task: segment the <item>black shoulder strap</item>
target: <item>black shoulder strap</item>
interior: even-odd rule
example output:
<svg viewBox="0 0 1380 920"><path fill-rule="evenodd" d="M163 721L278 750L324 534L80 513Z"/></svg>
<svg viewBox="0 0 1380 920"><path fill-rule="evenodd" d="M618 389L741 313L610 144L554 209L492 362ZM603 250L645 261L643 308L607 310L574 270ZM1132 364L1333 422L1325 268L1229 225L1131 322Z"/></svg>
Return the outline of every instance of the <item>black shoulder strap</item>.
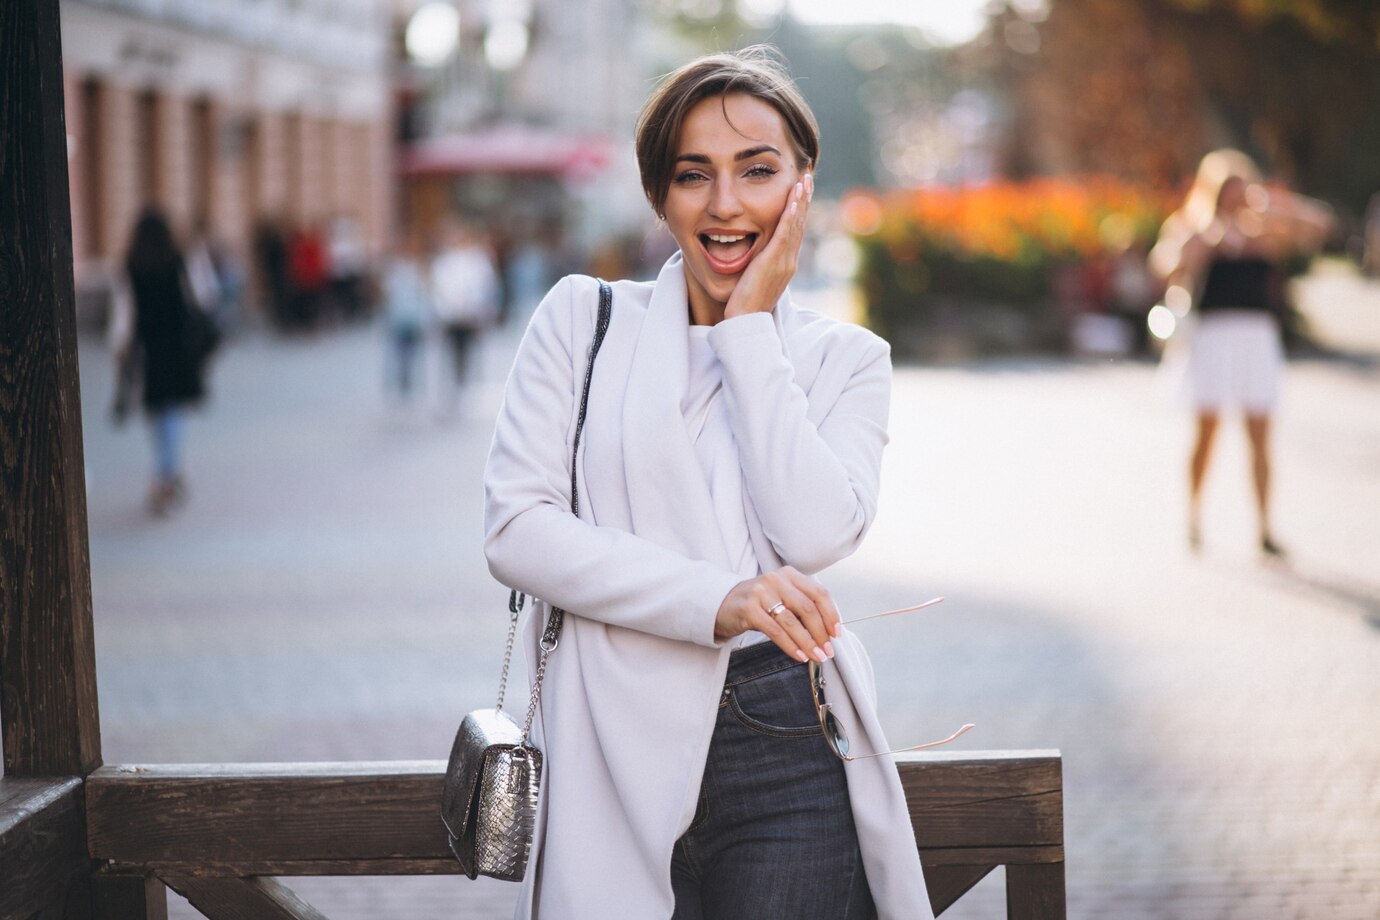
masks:
<svg viewBox="0 0 1380 920"><path fill-rule="evenodd" d="M599 309L584 380L572 451L571 468L571 509L573 514L578 514L577 462L580 442L588 407L588 402L595 361L610 323L613 297L612 287L602 279L597 279L599 286ZM541 642L542 648L548 653L557 646L565 611L553 606ZM522 608L523 598L515 589L510 595L510 609L515 613Z"/></svg>
<svg viewBox="0 0 1380 920"><path fill-rule="evenodd" d="M612 288L604 279L597 279L599 286L599 311L596 323L587 366L573 444L571 466L571 512L578 515L578 489L576 471L577 459L581 436L587 412L590 389L595 361L611 319L612 297Z"/></svg>

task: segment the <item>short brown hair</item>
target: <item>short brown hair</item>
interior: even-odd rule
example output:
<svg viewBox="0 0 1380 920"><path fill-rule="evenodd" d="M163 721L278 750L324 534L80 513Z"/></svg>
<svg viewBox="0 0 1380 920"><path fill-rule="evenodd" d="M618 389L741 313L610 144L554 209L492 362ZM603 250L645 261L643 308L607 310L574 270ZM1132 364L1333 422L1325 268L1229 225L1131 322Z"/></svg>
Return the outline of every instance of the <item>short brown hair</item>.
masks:
<svg viewBox="0 0 1380 920"><path fill-rule="evenodd" d="M690 109L706 98L742 93L765 101L780 113L803 167L817 165L819 153L819 131L816 119L773 47L759 44L739 51L702 56L662 78L641 110L636 127L636 151L644 193L658 215L662 213L668 193L683 122Z"/></svg>

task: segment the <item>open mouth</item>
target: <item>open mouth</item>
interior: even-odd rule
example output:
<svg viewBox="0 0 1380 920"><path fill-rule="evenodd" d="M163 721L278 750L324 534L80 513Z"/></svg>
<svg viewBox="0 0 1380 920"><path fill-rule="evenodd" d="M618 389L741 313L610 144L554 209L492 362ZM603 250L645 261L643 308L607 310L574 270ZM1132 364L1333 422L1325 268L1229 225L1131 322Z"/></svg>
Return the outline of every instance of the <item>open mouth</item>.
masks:
<svg viewBox="0 0 1380 920"><path fill-rule="evenodd" d="M719 233L700 233L698 238L712 270L720 274L735 274L745 269L752 257L758 233Z"/></svg>

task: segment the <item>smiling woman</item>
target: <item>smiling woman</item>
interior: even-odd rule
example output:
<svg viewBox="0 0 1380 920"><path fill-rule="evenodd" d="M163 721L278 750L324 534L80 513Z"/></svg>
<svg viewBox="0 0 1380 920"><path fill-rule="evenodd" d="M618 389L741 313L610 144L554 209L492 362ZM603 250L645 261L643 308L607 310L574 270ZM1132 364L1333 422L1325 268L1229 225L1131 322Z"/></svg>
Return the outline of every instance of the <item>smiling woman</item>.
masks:
<svg viewBox="0 0 1380 920"><path fill-rule="evenodd" d="M653 283L614 282L612 313L593 367L599 284L578 275L560 281L535 312L509 379L486 473L486 554L495 577L565 613L532 734L546 761L534 847L519 900L518 917L602 918L613 915L677 920L927 918L931 915L905 799L874 708L869 660L816 573L856 550L874 519L891 381L889 348L864 329L795 308L789 290L805 229L819 149L816 121L784 69L764 48L694 60L663 80L639 117L636 145L644 192L680 246ZM544 667L542 617L531 618L525 635L533 673ZM827 680L829 723L854 746L848 760L825 736L821 689ZM571 470L571 431L584 435ZM579 510L572 510L572 471L578 482Z"/></svg>
<svg viewBox="0 0 1380 920"><path fill-rule="evenodd" d="M684 259L691 313L695 324L710 326L725 318L772 309L793 274L814 184L811 173L819 158L818 127L812 112L788 77L765 51L753 48L739 56L712 55L687 66L662 83L644 107L637 129L637 152L644 190L656 213L665 219ZM750 275L745 271L754 260L759 264Z"/></svg>

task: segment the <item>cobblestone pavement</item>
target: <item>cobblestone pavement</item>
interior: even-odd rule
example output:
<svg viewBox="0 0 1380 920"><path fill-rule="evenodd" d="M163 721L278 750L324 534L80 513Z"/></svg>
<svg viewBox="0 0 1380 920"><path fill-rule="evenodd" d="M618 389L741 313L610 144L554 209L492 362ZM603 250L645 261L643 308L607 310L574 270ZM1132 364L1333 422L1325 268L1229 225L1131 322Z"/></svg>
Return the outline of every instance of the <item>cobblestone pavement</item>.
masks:
<svg viewBox="0 0 1380 920"><path fill-rule="evenodd" d="M1278 532L1292 551L1288 564L1264 564L1253 551L1243 436L1225 429L1209 484L1204 551L1185 549L1183 473L1188 423L1164 397L1154 367L1140 362L1012 360L898 369L881 515L863 551L825 575L847 612L879 610L943 593L946 603L910 618L865 624L884 700L883 718L897 744L973 720L979 727L958 743L970 749L1061 748L1065 761L1069 916L1077 918L1319 918L1375 920L1380 909L1380 290L1335 272L1310 279L1305 296L1318 329L1353 352L1346 358L1293 362L1277 431ZM98 672L106 763L444 758L459 715L493 696L502 644L505 592L488 578L480 553L481 469L515 331L486 342L478 381L459 411L441 419L426 406L392 406L381 396L382 334L358 328L290 342L252 333L232 342L215 368L214 398L187 432L191 501L170 519L152 520L141 509L149 449L141 426L108 423L110 364L94 339L81 347ZM292 887L335 920L430 920L508 916L512 887L447 878L292 881ZM945 915L971 919L1003 916L999 871ZM174 896L172 917L196 916Z"/></svg>

